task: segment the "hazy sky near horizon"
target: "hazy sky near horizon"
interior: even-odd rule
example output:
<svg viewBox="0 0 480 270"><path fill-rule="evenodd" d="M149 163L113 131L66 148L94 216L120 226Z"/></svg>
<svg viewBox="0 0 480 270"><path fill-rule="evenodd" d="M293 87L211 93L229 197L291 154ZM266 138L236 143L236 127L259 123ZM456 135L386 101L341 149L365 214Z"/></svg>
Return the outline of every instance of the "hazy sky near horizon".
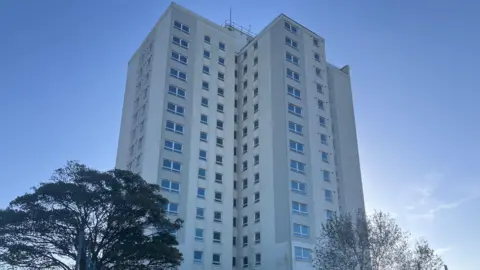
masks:
<svg viewBox="0 0 480 270"><path fill-rule="evenodd" d="M479 250L480 206L480 142L480 108L477 103L480 98L478 69L480 41L480 1L416 0L356 0L252 1L225 1L183 0L178 3L217 23L225 22L232 7L234 21L257 33L281 12L326 38L327 60L338 66L350 64L366 204L369 210L378 209L391 213L414 237L424 236L443 256L451 270L480 270ZM0 207L38 183L48 179L53 170L64 165L67 160L75 159L100 169L108 169L114 166L128 60L169 4L165 1L101 0L68 1L62 0L1 0L0 5L0 117L1 123L0 142Z"/></svg>

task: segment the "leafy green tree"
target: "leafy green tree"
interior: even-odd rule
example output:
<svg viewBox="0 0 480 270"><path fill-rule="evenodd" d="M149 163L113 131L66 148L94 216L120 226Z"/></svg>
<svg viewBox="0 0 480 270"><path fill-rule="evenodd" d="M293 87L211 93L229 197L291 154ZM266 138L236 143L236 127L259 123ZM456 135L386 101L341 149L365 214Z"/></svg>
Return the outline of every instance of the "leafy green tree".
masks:
<svg viewBox="0 0 480 270"><path fill-rule="evenodd" d="M93 269L97 270L118 269L146 270L153 269L169 269L177 267L182 262L182 255L176 247L178 243L172 234L181 228L182 220L171 220L166 216L163 206L169 202L160 195L160 186L146 183L139 175L126 171L116 169L104 172L89 168L76 162L68 162L66 166L55 171L50 181L35 187L31 193L27 193L14 199L6 209L0 210L0 263L24 269Z"/></svg>
<svg viewBox="0 0 480 270"><path fill-rule="evenodd" d="M401 229L389 215L381 212L375 212L370 216L360 211L354 215L348 214L335 216L322 226L322 230L314 253L314 266L319 270L342 270L347 269L370 270L437 270L443 268L443 262L428 245L425 240L418 241L413 251L410 247L409 234Z"/></svg>

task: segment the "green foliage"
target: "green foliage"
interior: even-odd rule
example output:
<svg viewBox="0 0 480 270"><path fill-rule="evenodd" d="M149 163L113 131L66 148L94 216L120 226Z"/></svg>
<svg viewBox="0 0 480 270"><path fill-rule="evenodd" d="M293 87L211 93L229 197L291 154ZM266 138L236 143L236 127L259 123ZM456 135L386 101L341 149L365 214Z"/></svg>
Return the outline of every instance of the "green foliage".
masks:
<svg viewBox="0 0 480 270"><path fill-rule="evenodd" d="M0 263L27 269L74 269L75 260L80 257L81 269L85 269L86 260L98 270L109 269L167 269L177 267L182 262L182 255L175 246L179 245L172 233L181 228L182 220L171 221L167 218L162 206L169 202L160 193L160 186L146 183L140 176L130 172L116 169L105 172L98 171L75 162L70 162L64 167L56 170L49 182L41 184L30 193L17 197L6 209L0 210ZM79 249L79 243L84 243L83 248Z"/></svg>
<svg viewBox="0 0 480 270"><path fill-rule="evenodd" d="M381 212L376 212L369 216L360 211L353 216L350 214L335 216L325 224L322 225L322 229L315 252L314 259L314 265L317 270L341 270L348 269L371 270L439 270L443 265L442 260L429 248L428 243L424 240L419 241L414 250L410 250L409 238L409 234L401 229L389 215Z"/></svg>

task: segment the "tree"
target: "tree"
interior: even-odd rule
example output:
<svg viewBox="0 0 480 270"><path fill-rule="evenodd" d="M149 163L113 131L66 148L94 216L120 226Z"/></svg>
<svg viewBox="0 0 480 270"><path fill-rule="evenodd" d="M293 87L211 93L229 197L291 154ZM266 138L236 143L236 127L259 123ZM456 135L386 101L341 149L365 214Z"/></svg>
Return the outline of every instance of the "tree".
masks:
<svg viewBox="0 0 480 270"><path fill-rule="evenodd" d="M6 209L0 210L0 251L0 262L25 269L57 269L72 270L77 261L80 270L89 269L103 270L112 269L137 269L141 270L174 268L182 262L182 255L176 247L178 243L172 234L180 228L182 223L179 219L172 221L165 215L164 206L169 202L160 193L160 186L146 183L139 175L127 171L115 169L104 172L89 168L76 162L68 162L66 166L55 171L50 181L35 187L32 193L27 193L14 199Z"/></svg>
<svg viewBox="0 0 480 270"><path fill-rule="evenodd" d="M409 234L401 229L389 215L381 212L376 212L368 216L359 210L355 215L347 214L335 216L323 225L314 256L314 266L320 270L339 270L348 269L371 270L437 270L443 264L440 258L434 254L434 251L429 248L425 239L418 243L414 251L410 250L409 238Z"/></svg>

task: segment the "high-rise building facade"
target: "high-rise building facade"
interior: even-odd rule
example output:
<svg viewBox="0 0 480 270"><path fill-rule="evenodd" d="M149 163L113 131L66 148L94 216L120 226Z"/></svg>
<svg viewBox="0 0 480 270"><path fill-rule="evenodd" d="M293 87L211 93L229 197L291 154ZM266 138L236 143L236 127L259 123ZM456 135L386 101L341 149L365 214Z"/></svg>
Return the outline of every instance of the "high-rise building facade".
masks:
<svg viewBox="0 0 480 270"><path fill-rule="evenodd" d="M257 35L229 23L222 27L172 2L129 62L116 165L140 174L146 181L159 184L170 203L166 207L167 214L184 220L184 227L176 234L184 259L181 269L312 269L311 258L321 226L333 213L354 211L364 206L349 70L348 66L338 68L326 62L324 39L283 14L275 19Z"/></svg>

